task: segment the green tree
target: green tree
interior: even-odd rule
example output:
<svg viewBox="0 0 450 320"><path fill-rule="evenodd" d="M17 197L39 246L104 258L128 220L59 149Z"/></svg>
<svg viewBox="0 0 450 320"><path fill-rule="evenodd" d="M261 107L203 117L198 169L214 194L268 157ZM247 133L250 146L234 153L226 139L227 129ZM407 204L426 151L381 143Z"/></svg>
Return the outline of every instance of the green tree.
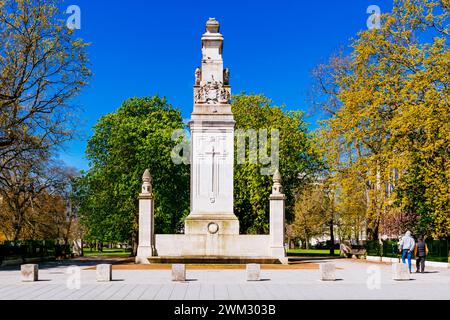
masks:
<svg viewBox="0 0 450 320"><path fill-rule="evenodd" d="M90 161L90 169L84 176L80 184L80 192L85 195L81 207L82 218L92 239L107 241L124 241L132 239L136 248L138 225L138 196L142 182L142 175L146 168L150 169L153 179L153 191L155 195L155 215L156 233L172 233L180 231L182 218L188 214L189 188L188 166L174 164L171 158L171 151L179 141L172 141L172 135L175 130L184 128L180 111L168 104L165 98L155 97L133 98L125 101L118 110L101 118L95 126L93 135L88 142L87 156Z"/></svg>
<svg viewBox="0 0 450 320"><path fill-rule="evenodd" d="M286 214L288 221L293 219L294 197L298 189L302 187L312 176L320 166L317 156L314 151L312 140L308 133L306 125L303 119L303 113L299 111L285 111L279 107L271 105L271 101L263 95L247 95L241 94L233 97L232 109L236 123L236 129L241 131L252 130L258 131L264 128L268 133L267 154L271 154L271 130L275 129L279 130L279 169L282 176L284 192L287 196L286 207ZM269 225L269 197L273 183L272 176L261 174L261 169L268 166L260 161L254 163L251 159L250 148L245 148L246 163L236 165L234 175L234 202L235 212L240 221L242 233L267 233ZM246 138L250 146L250 138Z"/></svg>

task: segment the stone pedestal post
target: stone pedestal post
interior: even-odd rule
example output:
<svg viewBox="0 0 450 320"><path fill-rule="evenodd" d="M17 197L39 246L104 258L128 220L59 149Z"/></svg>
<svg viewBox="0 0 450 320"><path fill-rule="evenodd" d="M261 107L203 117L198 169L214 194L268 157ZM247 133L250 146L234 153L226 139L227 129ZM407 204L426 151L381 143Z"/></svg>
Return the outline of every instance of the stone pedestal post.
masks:
<svg viewBox="0 0 450 320"><path fill-rule="evenodd" d="M172 281L175 281L182 282L186 281L186 268L185 264L173 264L172 267Z"/></svg>
<svg viewBox="0 0 450 320"><path fill-rule="evenodd" d="M399 263L393 263L392 266L392 276L393 280L400 281L405 281L411 280L410 275L409 269L407 264Z"/></svg>
<svg viewBox="0 0 450 320"><path fill-rule="evenodd" d="M22 282L31 282L38 281L38 265L36 264L24 264L26 265L21 265L21 278Z"/></svg>
<svg viewBox="0 0 450 320"><path fill-rule="evenodd" d="M112 281L112 265L110 264L100 264L96 266L96 276L97 282L108 282Z"/></svg>
<svg viewBox="0 0 450 320"><path fill-rule="evenodd" d="M270 242L269 255L273 257L279 258L282 263L287 264L287 259L284 245L285 231L285 196L282 192L281 180L281 176L278 169L273 176L274 183L270 197Z"/></svg>
<svg viewBox="0 0 450 320"><path fill-rule="evenodd" d="M151 183L151 177L148 169L144 172L143 179L142 191L139 197L139 244L136 257L135 262L141 264L149 264L148 257L157 256L155 242L154 219L154 200Z"/></svg>
<svg viewBox="0 0 450 320"><path fill-rule="evenodd" d="M247 264L246 267L246 280L249 281L258 281L262 280L260 278L261 268L259 264Z"/></svg>
<svg viewBox="0 0 450 320"><path fill-rule="evenodd" d="M336 281L336 267L334 263L322 263L319 268L320 270L320 276L322 281Z"/></svg>

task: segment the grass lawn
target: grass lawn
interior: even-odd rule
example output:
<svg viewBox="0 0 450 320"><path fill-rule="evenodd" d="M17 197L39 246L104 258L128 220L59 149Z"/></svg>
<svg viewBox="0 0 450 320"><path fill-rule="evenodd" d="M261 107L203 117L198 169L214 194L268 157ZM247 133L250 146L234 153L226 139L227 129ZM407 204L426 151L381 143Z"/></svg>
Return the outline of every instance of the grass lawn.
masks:
<svg viewBox="0 0 450 320"><path fill-rule="evenodd" d="M83 252L85 257L94 256L130 256L131 252L124 249L108 249L104 248L102 252L93 250L92 251L88 248L84 248Z"/></svg>
<svg viewBox="0 0 450 320"><path fill-rule="evenodd" d="M292 256L328 256L331 254L330 253L329 249L321 250L311 249L305 250L307 249L289 249L287 253ZM334 251L335 255L340 255L340 250L336 249Z"/></svg>

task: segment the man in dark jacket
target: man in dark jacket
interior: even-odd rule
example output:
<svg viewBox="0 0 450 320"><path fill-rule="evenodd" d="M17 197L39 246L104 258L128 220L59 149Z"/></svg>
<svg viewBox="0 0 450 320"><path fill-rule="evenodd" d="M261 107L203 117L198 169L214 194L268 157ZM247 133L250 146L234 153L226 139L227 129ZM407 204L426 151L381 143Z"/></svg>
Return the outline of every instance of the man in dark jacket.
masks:
<svg viewBox="0 0 450 320"><path fill-rule="evenodd" d="M428 254L428 248L425 242L422 237L418 239L418 243L416 245L414 249L414 254L416 258L416 265L417 271L415 272L420 273L418 272L424 273L425 269L425 263L426 257ZM420 272L419 270L420 267Z"/></svg>

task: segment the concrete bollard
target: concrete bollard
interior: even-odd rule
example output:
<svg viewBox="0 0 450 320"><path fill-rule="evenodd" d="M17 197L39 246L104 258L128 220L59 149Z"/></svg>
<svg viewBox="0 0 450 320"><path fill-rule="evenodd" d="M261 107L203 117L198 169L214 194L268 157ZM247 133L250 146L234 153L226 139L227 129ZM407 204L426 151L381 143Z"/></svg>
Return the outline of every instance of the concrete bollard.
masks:
<svg viewBox="0 0 450 320"><path fill-rule="evenodd" d="M259 264L247 264L246 267L246 275L247 281L260 281L260 271L261 269Z"/></svg>
<svg viewBox="0 0 450 320"><path fill-rule="evenodd" d="M181 282L186 281L186 269L185 264L172 264L172 281L176 281Z"/></svg>
<svg viewBox="0 0 450 320"><path fill-rule="evenodd" d="M398 281L411 280L410 275L409 269L407 264L399 263L393 263L392 266L392 274L393 280Z"/></svg>
<svg viewBox="0 0 450 320"><path fill-rule="evenodd" d="M96 266L96 274L97 282L107 282L112 281L112 265L110 264L100 264Z"/></svg>
<svg viewBox="0 0 450 320"><path fill-rule="evenodd" d="M336 279L336 267L334 263L322 263L324 264L320 264L320 268L321 280L324 281L335 281Z"/></svg>
<svg viewBox="0 0 450 320"><path fill-rule="evenodd" d="M31 282L38 281L38 265L36 264L24 264L26 265L21 265L21 281L24 282Z"/></svg>

